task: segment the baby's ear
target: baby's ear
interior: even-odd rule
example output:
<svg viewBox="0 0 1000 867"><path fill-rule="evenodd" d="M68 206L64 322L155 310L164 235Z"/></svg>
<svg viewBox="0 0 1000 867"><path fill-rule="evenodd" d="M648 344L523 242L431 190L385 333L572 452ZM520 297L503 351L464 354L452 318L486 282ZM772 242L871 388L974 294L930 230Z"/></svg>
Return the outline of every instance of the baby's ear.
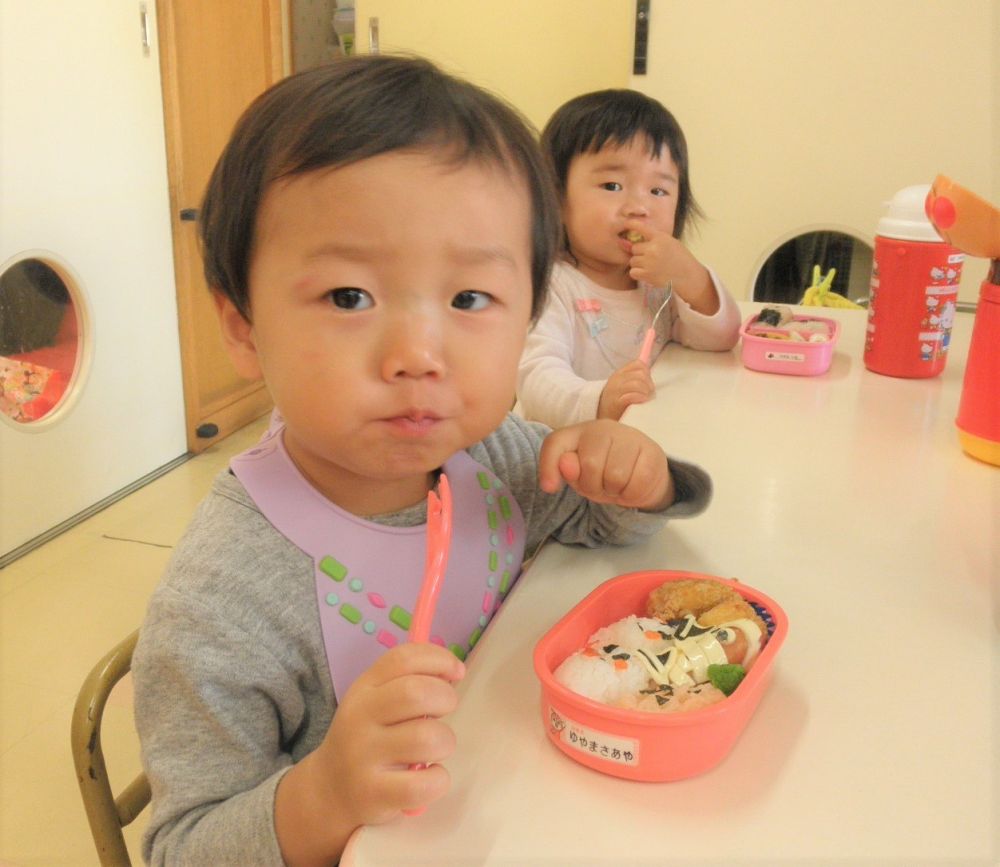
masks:
<svg viewBox="0 0 1000 867"><path fill-rule="evenodd" d="M224 346L238 374L251 381L261 379L263 375L260 366L253 331L252 324L246 319L229 298L216 292L213 296L219 317Z"/></svg>

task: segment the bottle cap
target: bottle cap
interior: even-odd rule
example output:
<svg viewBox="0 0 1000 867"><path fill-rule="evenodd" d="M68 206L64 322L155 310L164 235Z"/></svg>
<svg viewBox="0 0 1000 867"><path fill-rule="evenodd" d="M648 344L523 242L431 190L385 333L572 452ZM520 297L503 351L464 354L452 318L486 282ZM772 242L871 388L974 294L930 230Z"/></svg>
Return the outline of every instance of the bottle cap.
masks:
<svg viewBox="0 0 1000 867"><path fill-rule="evenodd" d="M923 242L943 242L925 214L924 203L930 188L929 184L906 187L897 192L885 205L887 212L878 222L877 234L883 237Z"/></svg>

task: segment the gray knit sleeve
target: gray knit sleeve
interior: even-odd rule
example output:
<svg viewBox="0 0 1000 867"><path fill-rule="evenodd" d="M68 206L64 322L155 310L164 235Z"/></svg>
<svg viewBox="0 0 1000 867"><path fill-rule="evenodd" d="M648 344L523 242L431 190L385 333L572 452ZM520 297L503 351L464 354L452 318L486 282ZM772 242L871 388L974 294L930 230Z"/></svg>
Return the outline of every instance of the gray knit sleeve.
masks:
<svg viewBox="0 0 1000 867"><path fill-rule="evenodd" d="M133 660L135 720L153 796L151 817L143 843L143 856L150 864L277 865L283 864L274 828L274 801L277 784L288 769L317 746L329 726L334 704L315 618L311 565L304 554L274 532L232 479L221 479L197 512L150 603Z"/></svg>
<svg viewBox="0 0 1000 867"><path fill-rule="evenodd" d="M677 498L671 506L659 512L648 512L592 503L566 486L553 495L541 491L538 484L538 458L542 442L551 429L539 423L529 422L511 414L495 433L469 450L473 457L492 468L511 488L524 514L527 528L526 558L532 556L544 540L550 537L562 543L596 547L607 544L626 545L658 532L670 518L695 516L706 509L712 496L711 479L705 471L695 465L670 458L669 463L677 491Z"/></svg>

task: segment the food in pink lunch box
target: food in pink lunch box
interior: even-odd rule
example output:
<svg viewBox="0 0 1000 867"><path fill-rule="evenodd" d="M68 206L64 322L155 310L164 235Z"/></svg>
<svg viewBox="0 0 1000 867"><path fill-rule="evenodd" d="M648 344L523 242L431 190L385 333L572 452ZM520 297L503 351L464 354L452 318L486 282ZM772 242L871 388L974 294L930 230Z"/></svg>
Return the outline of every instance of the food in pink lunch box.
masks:
<svg viewBox="0 0 1000 867"><path fill-rule="evenodd" d="M644 711L670 712L695 710L721 701L735 690L767 641L770 630L758 611L731 587L705 578L666 582L649 593L645 617L631 615L596 631L588 640L585 647L571 654L553 673L556 680L578 694L607 705Z"/></svg>
<svg viewBox="0 0 1000 867"><path fill-rule="evenodd" d="M816 343L829 341L831 337L830 326L825 320L812 319L805 317L795 317L790 308L782 305L763 308L747 329L747 334L770 339Z"/></svg>

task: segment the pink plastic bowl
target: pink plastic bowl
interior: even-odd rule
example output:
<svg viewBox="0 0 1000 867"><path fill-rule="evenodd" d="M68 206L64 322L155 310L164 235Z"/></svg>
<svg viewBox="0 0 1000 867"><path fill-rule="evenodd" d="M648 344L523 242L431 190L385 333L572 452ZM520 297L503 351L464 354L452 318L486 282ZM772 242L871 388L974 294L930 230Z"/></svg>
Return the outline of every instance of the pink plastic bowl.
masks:
<svg viewBox="0 0 1000 867"><path fill-rule="evenodd" d="M840 323L834 319L818 316L794 315L793 321L817 321L825 323L830 330L829 339L823 342L812 343L801 341L779 340L749 333L749 327L755 323L758 313L753 313L743 324L740 333L742 339L741 356L744 366L753 370L773 373L808 376L823 374L829 369L840 330ZM780 331L781 327L774 327L773 331Z"/></svg>
<svg viewBox="0 0 1000 867"><path fill-rule="evenodd" d="M575 761L606 774L641 781L674 781L701 774L716 766L728 754L758 704L769 679L773 661L788 631L787 616L771 598L737 581L691 572L651 570L624 574L602 584L579 603L542 637L534 650L534 666L542 687L541 711L543 724L552 743ZM556 681L552 672L573 652L583 647L596 630L631 614L644 615L648 593L665 582L704 577L732 587L759 610L763 619L773 628L769 640L736 690L721 702L694 711L670 713L644 712L611 707L580 696Z"/></svg>

